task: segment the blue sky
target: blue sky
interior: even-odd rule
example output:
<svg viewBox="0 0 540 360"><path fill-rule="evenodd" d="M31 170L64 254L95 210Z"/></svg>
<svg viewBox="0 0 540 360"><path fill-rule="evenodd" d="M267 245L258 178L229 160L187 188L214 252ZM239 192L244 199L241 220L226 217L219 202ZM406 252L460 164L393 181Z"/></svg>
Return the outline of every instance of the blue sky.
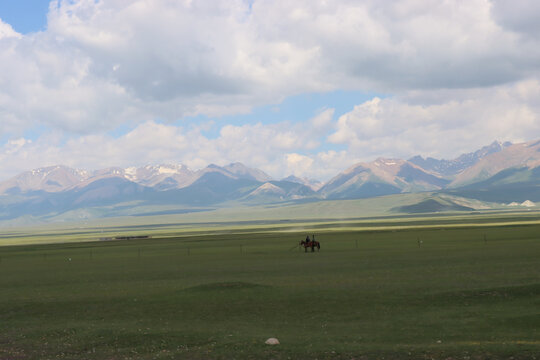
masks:
<svg viewBox="0 0 540 360"><path fill-rule="evenodd" d="M291 123L302 122L315 116L322 111L329 109L335 109L334 116L338 117L348 112L356 105L372 98L376 96L383 97L383 94L367 93L360 91L349 91L337 90L337 91L318 93L310 93L291 96L278 103L270 104L256 107L246 114L239 114L227 115L216 117L211 117L204 115L200 115L193 117L186 117L177 121L178 125L213 121L213 125L209 130L205 132L209 138L216 138L219 134L220 124L225 123L240 126L247 123L260 122L267 124L274 124L286 121Z"/></svg>
<svg viewBox="0 0 540 360"><path fill-rule="evenodd" d="M25 34L38 31L45 30L47 22L47 14L49 6L49 0L5 0L0 2L0 17L3 21L8 23L19 33Z"/></svg>
<svg viewBox="0 0 540 360"><path fill-rule="evenodd" d="M109 166L137 166L160 163L182 163L195 169L214 163L223 165L237 161L262 169L278 179L291 174L324 180L354 164L382 157L408 158L417 154L449 159L497 140L519 142L540 138L540 51L540 4L533 0L445 2L419 1L382 2L373 0L328 2L313 0L179 1L59 0L49 7L49 1L21 0L0 2L0 180L32 168L60 164L92 170Z"/></svg>

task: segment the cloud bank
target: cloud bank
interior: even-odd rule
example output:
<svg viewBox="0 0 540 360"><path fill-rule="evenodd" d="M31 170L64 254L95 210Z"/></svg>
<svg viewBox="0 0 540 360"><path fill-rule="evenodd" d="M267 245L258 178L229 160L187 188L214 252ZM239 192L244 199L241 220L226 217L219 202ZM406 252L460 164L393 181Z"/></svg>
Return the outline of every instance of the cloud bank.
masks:
<svg viewBox="0 0 540 360"><path fill-rule="evenodd" d="M448 158L498 140L520 141L540 137L539 112L540 8L535 1L499 1L473 0L465 2L414 1L387 2L373 1L274 1L63 0L51 2L46 31L21 35L0 19L0 166L4 177L32 167L60 163L80 167L125 166L145 162L181 162L194 167L238 161L264 169L274 176L299 175L324 178L360 160L371 160L374 156L407 157L417 153ZM257 106L280 103L285 98L299 94L328 92L337 90L375 92L386 95L358 103L349 113L337 115L324 104L313 110L313 118L271 123L256 120L243 124L220 123L220 116L248 113ZM214 118L217 137L206 136L203 126L188 127L181 122L185 117L198 115ZM128 129L117 135L118 128Z"/></svg>

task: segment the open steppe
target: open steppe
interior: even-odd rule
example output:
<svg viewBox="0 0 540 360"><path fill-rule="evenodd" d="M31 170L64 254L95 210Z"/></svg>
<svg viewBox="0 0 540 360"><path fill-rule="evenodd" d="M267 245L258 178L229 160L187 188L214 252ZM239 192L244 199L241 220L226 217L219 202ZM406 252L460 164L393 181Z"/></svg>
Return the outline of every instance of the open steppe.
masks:
<svg viewBox="0 0 540 360"><path fill-rule="evenodd" d="M532 359L540 353L540 218L539 212L492 214L333 219L246 221L144 224L143 220L83 225L2 230L0 253L0 359L370 359L376 358L407 359ZM305 253L295 245L308 234L321 242L321 252ZM118 236L146 236L150 239L109 240ZM282 343L273 347L263 343L267 338L276 337Z"/></svg>

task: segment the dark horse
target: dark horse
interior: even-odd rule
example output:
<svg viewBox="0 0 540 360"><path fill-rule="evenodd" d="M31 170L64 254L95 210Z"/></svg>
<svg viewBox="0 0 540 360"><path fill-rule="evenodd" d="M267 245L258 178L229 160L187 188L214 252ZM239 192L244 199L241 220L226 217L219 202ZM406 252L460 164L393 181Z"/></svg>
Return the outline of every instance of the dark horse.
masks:
<svg viewBox="0 0 540 360"><path fill-rule="evenodd" d="M300 242L300 246L303 246L306 253L308 248L311 248L311 252L314 252L316 247L318 252L319 250L320 252L320 244L318 241L312 240L303 240Z"/></svg>

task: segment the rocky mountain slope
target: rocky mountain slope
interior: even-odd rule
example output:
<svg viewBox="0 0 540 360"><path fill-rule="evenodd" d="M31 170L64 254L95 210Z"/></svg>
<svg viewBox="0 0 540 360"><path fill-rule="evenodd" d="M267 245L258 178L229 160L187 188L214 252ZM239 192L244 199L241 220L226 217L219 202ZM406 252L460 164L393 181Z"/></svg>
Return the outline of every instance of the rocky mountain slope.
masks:
<svg viewBox="0 0 540 360"><path fill-rule="evenodd" d="M441 159L443 160L436 159L429 157L425 159L420 156L415 156L408 161L428 171L443 177L450 177L459 173L472 166L485 157L491 154L499 152L512 145L510 142L500 142L496 141L491 144L471 153L462 154L458 158L449 160Z"/></svg>
<svg viewBox="0 0 540 360"><path fill-rule="evenodd" d="M366 198L394 194L433 191L467 198L509 203L540 200L540 141L517 144L495 142L473 153L464 154L453 160L438 160L430 158L414 157L408 160L379 158L374 161L355 164L323 184L319 182L291 176L280 180L274 180L261 170L247 167L239 162L224 166L210 165L203 169L194 171L181 164L150 165L139 168L108 168L91 172L62 166L47 167L26 172L0 183L0 220L32 215L59 214L77 209L99 207L162 206L180 206L188 208L214 206L225 206L229 203L258 204L271 204L284 202ZM421 209L440 208L436 203L422 204ZM461 209L444 203L441 209Z"/></svg>
<svg viewBox="0 0 540 360"><path fill-rule="evenodd" d="M532 142L524 143L507 146L503 150L489 154L480 159L474 164L457 174L450 185L453 188L464 186L486 180L500 172L507 169L518 168L522 168L533 169L540 166L540 141L534 141Z"/></svg>
<svg viewBox="0 0 540 360"><path fill-rule="evenodd" d="M444 188L450 181L444 178L433 175L420 167L409 161L398 159L386 159L380 158L372 162L356 164L335 177L328 182L320 189L320 193L327 198L336 199L361 198L405 192L411 192L437 190Z"/></svg>

